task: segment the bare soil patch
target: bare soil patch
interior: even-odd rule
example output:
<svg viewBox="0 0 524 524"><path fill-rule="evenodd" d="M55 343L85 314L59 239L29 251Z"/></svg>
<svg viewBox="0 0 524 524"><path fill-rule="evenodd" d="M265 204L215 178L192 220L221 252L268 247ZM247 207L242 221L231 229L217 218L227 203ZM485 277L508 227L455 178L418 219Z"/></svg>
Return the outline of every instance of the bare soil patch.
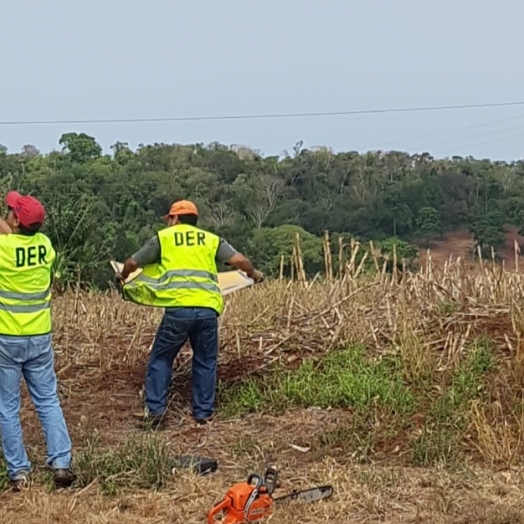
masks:
<svg viewBox="0 0 524 524"><path fill-rule="evenodd" d="M474 258L475 244L473 236L468 230L458 230L445 233L441 239L434 239L429 245L431 261L435 264L442 267L447 262L460 258L465 261L470 269L479 269L479 262ZM524 238L513 225L505 227L505 243L499 251L499 256L506 269L512 271L516 270L515 253L515 242L520 250L517 254L519 272L524 271L524 256L520 252L522 246L524 246ZM427 252L427 248L420 248L419 255L419 261L424 265L428 259Z"/></svg>

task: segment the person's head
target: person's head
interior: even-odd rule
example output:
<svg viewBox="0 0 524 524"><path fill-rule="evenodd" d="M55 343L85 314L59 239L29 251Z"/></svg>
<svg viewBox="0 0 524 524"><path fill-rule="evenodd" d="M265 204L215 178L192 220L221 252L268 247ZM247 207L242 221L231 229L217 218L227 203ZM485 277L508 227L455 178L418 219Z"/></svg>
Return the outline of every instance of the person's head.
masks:
<svg viewBox="0 0 524 524"><path fill-rule="evenodd" d="M22 195L16 191L12 191L7 194L5 201L8 208L8 213L6 221L13 232L30 236L36 234L42 227L46 214L43 205L34 197L27 195Z"/></svg>
<svg viewBox="0 0 524 524"><path fill-rule="evenodd" d="M187 200L182 200L173 203L168 213L161 218L169 224L167 225L172 226L180 223L196 226L198 219L198 210L195 204Z"/></svg>

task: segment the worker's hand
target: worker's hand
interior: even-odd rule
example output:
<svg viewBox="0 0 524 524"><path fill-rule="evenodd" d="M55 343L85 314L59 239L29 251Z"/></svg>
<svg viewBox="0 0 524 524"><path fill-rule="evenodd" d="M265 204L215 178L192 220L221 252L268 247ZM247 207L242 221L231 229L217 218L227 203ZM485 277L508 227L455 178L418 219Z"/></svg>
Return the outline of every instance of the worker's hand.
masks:
<svg viewBox="0 0 524 524"><path fill-rule="evenodd" d="M263 281L264 280L264 276L262 272L258 270L255 269L253 275L253 279L255 283L258 283Z"/></svg>
<svg viewBox="0 0 524 524"><path fill-rule="evenodd" d="M122 285L125 283L125 279L122 273L116 273L115 277L118 283Z"/></svg>

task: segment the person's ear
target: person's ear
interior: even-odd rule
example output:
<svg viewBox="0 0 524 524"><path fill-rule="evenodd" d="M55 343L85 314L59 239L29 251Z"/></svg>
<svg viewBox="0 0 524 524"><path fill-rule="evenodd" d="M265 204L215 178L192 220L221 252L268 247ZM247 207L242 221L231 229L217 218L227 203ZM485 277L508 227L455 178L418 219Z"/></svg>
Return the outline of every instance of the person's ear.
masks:
<svg viewBox="0 0 524 524"><path fill-rule="evenodd" d="M17 216L12 210L10 210L7 221L11 227L13 227L18 228L20 224L19 218Z"/></svg>

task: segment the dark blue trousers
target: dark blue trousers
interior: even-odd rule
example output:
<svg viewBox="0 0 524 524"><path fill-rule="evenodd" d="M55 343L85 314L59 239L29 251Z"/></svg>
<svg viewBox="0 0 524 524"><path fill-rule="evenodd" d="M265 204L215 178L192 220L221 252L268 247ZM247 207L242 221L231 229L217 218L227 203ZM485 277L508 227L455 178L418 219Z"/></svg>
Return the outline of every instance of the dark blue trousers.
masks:
<svg viewBox="0 0 524 524"><path fill-rule="evenodd" d="M218 341L218 315L214 310L206 308L173 308L166 310L156 335L147 368L145 384L145 402L150 415L163 415L167 406L167 396L171 381L173 362L185 342L189 339L193 350L192 369L192 405L193 413L196 419L203 419L212 415L215 408L215 400L217 376Z"/></svg>

